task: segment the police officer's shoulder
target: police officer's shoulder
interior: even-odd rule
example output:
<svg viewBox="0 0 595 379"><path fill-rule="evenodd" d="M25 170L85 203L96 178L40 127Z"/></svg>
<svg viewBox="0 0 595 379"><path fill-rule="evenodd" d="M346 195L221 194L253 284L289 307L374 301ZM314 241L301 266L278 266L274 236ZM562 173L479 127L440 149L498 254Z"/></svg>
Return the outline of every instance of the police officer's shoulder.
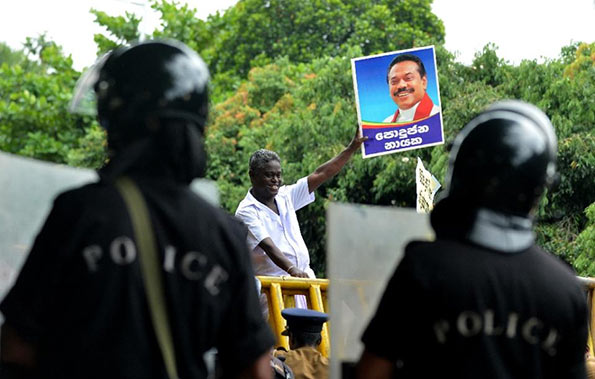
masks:
<svg viewBox="0 0 595 379"><path fill-rule="evenodd" d="M427 247L431 247L431 243L428 241L415 240L408 242L405 248L405 252L408 252L423 249Z"/></svg>
<svg viewBox="0 0 595 379"><path fill-rule="evenodd" d="M101 182L95 182L86 184L79 187L66 190L58 194L54 200L54 207L64 205L73 210L77 209L80 211L89 207L104 206L104 204L98 204L103 198L112 200L112 196L116 195L115 190L111 191Z"/></svg>

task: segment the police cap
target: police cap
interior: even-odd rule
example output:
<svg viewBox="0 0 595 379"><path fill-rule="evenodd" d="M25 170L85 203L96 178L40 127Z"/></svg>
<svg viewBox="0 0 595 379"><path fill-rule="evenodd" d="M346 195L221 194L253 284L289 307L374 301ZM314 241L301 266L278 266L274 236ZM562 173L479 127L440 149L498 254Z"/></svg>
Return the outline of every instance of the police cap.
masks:
<svg viewBox="0 0 595 379"><path fill-rule="evenodd" d="M281 311L282 316L287 320L288 328L281 335L288 335L288 330L295 332L320 333L323 325L328 319L328 315L324 313L308 309L294 308L288 308Z"/></svg>

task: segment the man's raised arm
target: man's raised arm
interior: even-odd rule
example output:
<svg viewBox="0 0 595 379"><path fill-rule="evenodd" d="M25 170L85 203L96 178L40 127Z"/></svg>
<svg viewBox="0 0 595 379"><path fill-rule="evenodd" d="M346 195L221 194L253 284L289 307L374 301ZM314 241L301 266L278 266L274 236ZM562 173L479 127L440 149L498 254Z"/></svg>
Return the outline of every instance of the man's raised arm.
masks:
<svg viewBox="0 0 595 379"><path fill-rule="evenodd" d="M347 147L343 151L333 158L320 166L312 173L307 177L309 193L314 191L327 180L335 176L349 160L355 152L359 149L361 145L367 138L361 136L358 125L355 135Z"/></svg>

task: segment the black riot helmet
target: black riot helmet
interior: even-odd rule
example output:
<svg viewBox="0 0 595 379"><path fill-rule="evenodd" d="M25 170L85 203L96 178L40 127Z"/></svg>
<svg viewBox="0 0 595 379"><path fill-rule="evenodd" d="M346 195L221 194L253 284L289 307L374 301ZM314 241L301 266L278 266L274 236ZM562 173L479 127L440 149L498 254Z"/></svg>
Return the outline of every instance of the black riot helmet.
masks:
<svg viewBox="0 0 595 379"><path fill-rule="evenodd" d="M152 132L149 118L182 120L192 123L202 136L208 113L208 99L207 90L209 75L207 66L197 53L178 41L168 40L142 42L128 47L118 48L109 53L80 79L70 110L76 111L87 98L91 97L88 92L90 86L95 94L97 115L100 123L108 132L108 140L111 148L117 150Z"/></svg>
<svg viewBox="0 0 595 379"><path fill-rule="evenodd" d="M524 217L529 215L539 200L545 189L554 182L556 175L556 162L557 142L553 127L547 116L538 108L530 104L514 100L508 100L495 103L467 124L455 139L450 158L446 197L458 203L465 203L472 208L486 208L505 213Z"/></svg>

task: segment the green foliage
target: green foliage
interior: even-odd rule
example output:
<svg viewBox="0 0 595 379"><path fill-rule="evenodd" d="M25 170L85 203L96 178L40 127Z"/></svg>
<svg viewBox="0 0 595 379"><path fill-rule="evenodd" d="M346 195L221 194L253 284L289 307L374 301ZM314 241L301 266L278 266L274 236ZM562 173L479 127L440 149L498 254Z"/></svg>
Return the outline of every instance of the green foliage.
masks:
<svg viewBox="0 0 595 379"><path fill-rule="evenodd" d="M595 135L591 132L581 132L559 141L558 148L558 169L560 173L560 184L549 194L548 199L549 206L547 210L548 216L553 219L559 219L569 214L580 214L590 204L595 200L595 195L593 195L593 186L595 175ZM584 225L584 219L582 219L580 226Z"/></svg>
<svg viewBox="0 0 595 379"><path fill-rule="evenodd" d="M160 2L154 1L151 6L155 10L161 12L161 23L162 29L153 31L153 38L170 38L185 42L188 46L197 51L204 50L210 46L214 37L214 33L217 29L217 22L218 16L209 16L209 22L202 21L196 17L196 10L190 8L186 5L180 6L174 2L168 2L164 0Z"/></svg>
<svg viewBox="0 0 595 379"><path fill-rule="evenodd" d="M104 36L103 34L94 34L94 40L98 48L97 55L99 56L117 47L139 40L140 36L139 30L137 29L142 19L131 13L125 11L125 16L111 16L104 12L92 8L89 12L95 15L95 22L106 28L111 37Z"/></svg>
<svg viewBox="0 0 595 379"><path fill-rule="evenodd" d="M14 51L6 44L0 41L0 65L5 63L9 66L22 63L26 60L26 56L24 52L20 50Z"/></svg>
<svg viewBox="0 0 595 379"><path fill-rule="evenodd" d="M77 167L98 168L102 167L106 163L107 157L106 153L107 149L107 139L105 131L98 123L94 122L86 129L86 133L78 139L76 144L67 152L66 159L67 164Z"/></svg>
<svg viewBox="0 0 595 379"><path fill-rule="evenodd" d="M575 242L575 260L574 264L580 274L586 276L595 277L595 202L585 209L585 213L589 222L586 227L579 235Z"/></svg>
<svg viewBox="0 0 595 379"><path fill-rule="evenodd" d="M93 121L87 118L83 118L68 113L67 106L72 94L72 90L80 74L72 68L72 61L70 57L64 57L61 48L53 42L47 40L43 35L38 38L28 38L25 44L24 56L10 64L6 62L0 66L0 127L0 149L7 152L60 163L70 163L69 155L72 148L79 149L79 141L84 140L87 132ZM89 148L84 152L95 157L104 157L103 147L101 145Z"/></svg>
<svg viewBox="0 0 595 379"><path fill-rule="evenodd" d="M473 61L470 67L469 76L471 80L484 83L490 86L495 87L506 82L509 78L507 74L510 68L502 59L497 56L497 46L494 44L488 43L481 52L476 53Z"/></svg>
<svg viewBox="0 0 595 379"><path fill-rule="evenodd" d="M577 220L581 216L577 215L569 215L552 222L538 222L536 229L536 240L537 244L547 251L552 252L569 264L576 268L579 274L586 274L582 270L578 268L575 262L577 257L576 250L574 246L574 241L580 232Z"/></svg>
<svg viewBox="0 0 595 379"><path fill-rule="evenodd" d="M222 15L209 20L213 24L212 43L206 42L200 52L209 64L213 73L238 76L244 78L252 67L268 64L280 57L287 56L291 62L308 62L323 56L344 56L351 46L358 46L364 55L389 49L395 50L444 41L444 28L441 21L431 12L431 0L394 1L380 0L363 1L353 0L308 0L296 1L274 0L242 0ZM234 90L238 87L227 87Z"/></svg>

